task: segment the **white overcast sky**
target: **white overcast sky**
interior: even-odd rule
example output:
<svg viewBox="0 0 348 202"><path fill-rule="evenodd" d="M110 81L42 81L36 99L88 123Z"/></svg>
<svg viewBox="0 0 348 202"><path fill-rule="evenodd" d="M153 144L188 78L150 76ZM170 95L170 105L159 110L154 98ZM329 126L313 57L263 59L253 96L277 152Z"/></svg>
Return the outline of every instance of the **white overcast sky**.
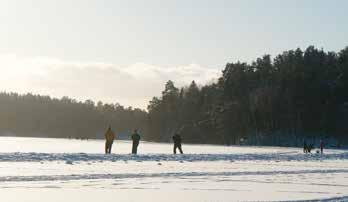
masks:
<svg viewBox="0 0 348 202"><path fill-rule="evenodd" d="M274 55L288 49L313 45L326 50L338 51L348 45L348 1L338 0L290 0L286 1L272 0L265 1L251 0L230 1L214 0L178 0L174 1L154 0L35 0L0 0L0 91L30 92L58 97L67 96L81 100L91 99L112 103L118 102L124 105L145 108L151 97L160 95L166 81L170 79L175 81L178 86L186 85L193 80L203 84L217 78L226 63L239 60L248 62L266 53Z"/></svg>

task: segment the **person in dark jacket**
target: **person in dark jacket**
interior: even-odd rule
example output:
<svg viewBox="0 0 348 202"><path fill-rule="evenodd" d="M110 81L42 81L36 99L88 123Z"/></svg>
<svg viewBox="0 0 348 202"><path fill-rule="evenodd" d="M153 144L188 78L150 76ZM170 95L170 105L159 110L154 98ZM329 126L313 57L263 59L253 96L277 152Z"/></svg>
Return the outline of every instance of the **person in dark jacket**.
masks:
<svg viewBox="0 0 348 202"><path fill-rule="evenodd" d="M311 151L314 147L313 143L310 143L308 147L307 148L307 153L311 153Z"/></svg>
<svg viewBox="0 0 348 202"><path fill-rule="evenodd" d="M182 141L181 136L177 133L172 137L174 144L174 146L173 153L176 154L176 149L178 148L181 154L183 154L181 143Z"/></svg>
<svg viewBox="0 0 348 202"><path fill-rule="evenodd" d="M132 146L132 154L137 154L137 149L141 138L140 135L139 135L137 130L134 130L134 132L131 137L132 141L133 141Z"/></svg>
<svg viewBox="0 0 348 202"><path fill-rule="evenodd" d="M321 154L323 154L324 144L322 140L320 140L320 150Z"/></svg>
<svg viewBox="0 0 348 202"><path fill-rule="evenodd" d="M303 152L306 153L308 152L308 146L305 140L303 142Z"/></svg>
<svg viewBox="0 0 348 202"><path fill-rule="evenodd" d="M104 136L105 136L106 141L105 146L105 154L110 154L111 152L113 142L115 138L115 135L113 131L112 131L110 126L109 126Z"/></svg>

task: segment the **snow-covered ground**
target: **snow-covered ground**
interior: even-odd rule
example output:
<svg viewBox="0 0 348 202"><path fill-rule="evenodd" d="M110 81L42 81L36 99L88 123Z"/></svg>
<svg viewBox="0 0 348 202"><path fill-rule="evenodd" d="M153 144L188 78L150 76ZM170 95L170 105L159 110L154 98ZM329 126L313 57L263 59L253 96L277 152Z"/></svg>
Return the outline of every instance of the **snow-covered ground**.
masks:
<svg viewBox="0 0 348 202"><path fill-rule="evenodd" d="M113 146L113 155L103 155L104 142L100 140L78 140L60 139L0 137L0 199L7 202L16 201L48 201L52 202L65 201L81 201L88 202L101 201L105 202L118 201L214 201L218 202L237 201L300 201L305 200L348 201L348 150L326 150L324 155L317 154L303 155L301 148L219 146L205 145L183 145L184 155L172 155L172 144L165 144L141 142L138 150L140 154L136 156L130 155L131 145L129 141L116 141Z"/></svg>

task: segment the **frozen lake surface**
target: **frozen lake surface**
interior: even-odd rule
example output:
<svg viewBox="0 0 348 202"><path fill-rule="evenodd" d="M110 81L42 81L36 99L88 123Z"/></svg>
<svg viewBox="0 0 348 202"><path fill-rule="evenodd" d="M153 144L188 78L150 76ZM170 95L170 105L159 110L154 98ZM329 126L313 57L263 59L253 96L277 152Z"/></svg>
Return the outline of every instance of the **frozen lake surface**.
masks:
<svg viewBox="0 0 348 202"><path fill-rule="evenodd" d="M127 141L115 141L111 155L103 155L104 141L98 140L88 140L0 137L0 194L2 201L48 201L52 202L65 201L82 201L86 202L99 201L107 202L118 201L212 201L220 202L241 201L348 201L348 150L326 150L324 155L316 154L304 155L301 148L219 146L205 145L183 145L184 155L172 155L172 144L141 142L138 150L140 154L136 156L129 154L131 150L131 143Z"/></svg>

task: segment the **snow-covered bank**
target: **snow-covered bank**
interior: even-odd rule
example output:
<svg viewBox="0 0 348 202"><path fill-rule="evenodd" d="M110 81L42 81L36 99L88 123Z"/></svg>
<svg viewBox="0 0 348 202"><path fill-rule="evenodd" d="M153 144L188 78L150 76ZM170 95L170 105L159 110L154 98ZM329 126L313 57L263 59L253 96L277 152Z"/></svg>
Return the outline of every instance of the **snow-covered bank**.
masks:
<svg viewBox="0 0 348 202"><path fill-rule="evenodd" d="M342 151L335 152L331 151L329 153L323 154L304 154L300 152L265 153L254 153L232 154L186 154L182 155L162 154L142 154L138 155L124 154L113 154L109 155L99 154L73 153L17 153L19 152L11 153L0 153L0 162L31 162L54 161L64 161L68 162L83 161L89 161L93 162L98 161L109 161L113 162L118 161L185 161L192 162L203 161L207 162L214 161L311 161L334 160L348 160L348 152Z"/></svg>

